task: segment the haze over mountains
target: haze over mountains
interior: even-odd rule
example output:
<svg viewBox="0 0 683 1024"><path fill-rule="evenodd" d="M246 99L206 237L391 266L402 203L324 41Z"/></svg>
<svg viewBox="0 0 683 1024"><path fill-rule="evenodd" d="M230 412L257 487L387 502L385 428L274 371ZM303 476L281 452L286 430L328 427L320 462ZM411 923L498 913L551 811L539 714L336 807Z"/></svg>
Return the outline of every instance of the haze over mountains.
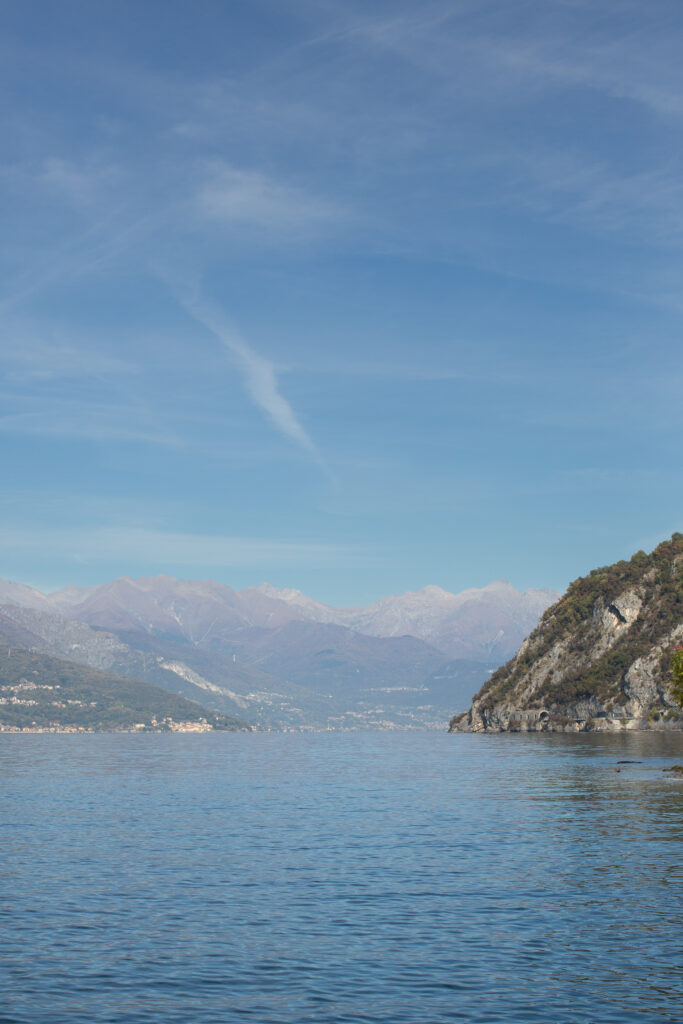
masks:
<svg viewBox="0 0 683 1024"><path fill-rule="evenodd" d="M365 607L342 609L333 608L312 600L295 590L280 590L263 583L257 590L268 597L280 599L299 610L305 618L319 622L332 622L371 636L397 637L408 634L423 639L453 657L505 657L507 651L514 652L547 607L559 598L560 594L544 589L531 589L521 593L507 581L498 580L481 589L472 588L455 595L432 585L397 596L393 595Z"/></svg>
<svg viewBox="0 0 683 1024"><path fill-rule="evenodd" d="M0 582L0 639L124 676L140 678L221 711L247 718L256 724L277 727L318 727L439 724L447 720L455 705L465 706L492 669L513 653L544 611L559 595L547 590L518 591L504 580L454 595L434 586L377 601L368 607L339 609L322 604L294 590L278 589L267 584L238 591L214 581L187 581L161 576L133 580L125 576L98 587L68 587L47 596L21 583Z"/></svg>

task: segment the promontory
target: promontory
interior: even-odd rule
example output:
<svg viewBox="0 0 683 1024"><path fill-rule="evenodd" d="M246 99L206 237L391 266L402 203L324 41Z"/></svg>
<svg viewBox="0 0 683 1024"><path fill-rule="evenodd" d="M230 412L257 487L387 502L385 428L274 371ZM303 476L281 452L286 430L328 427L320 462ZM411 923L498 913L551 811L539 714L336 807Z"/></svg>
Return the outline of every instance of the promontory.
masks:
<svg viewBox="0 0 683 1024"><path fill-rule="evenodd" d="M545 612L538 626L523 643L515 657L497 670L475 696L470 710L452 718L449 732L616 731L627 729L683 729L683 713L673 686L672 666L683 644L683 533L674 533L671 539L660 544L650 555L639 550L630 560L593 570L588 576L574 580L563 597Z"/></svg>

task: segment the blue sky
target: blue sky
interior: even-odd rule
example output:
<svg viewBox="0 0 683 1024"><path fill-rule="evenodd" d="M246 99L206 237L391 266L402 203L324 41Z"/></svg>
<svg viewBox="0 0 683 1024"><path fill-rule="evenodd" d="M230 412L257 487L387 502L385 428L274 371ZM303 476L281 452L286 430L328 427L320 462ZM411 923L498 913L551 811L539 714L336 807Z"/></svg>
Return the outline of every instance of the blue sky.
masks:
<svg viewBox="0 0 683 1024"><path fill-rule="evenodd" d="M0 574L46 588L161 572L246 586L268 580L336 604L356 604L433 582L453 591L503 577L517 585L562 588L576 575L653 545L683 525L681 457L683 209L683 9L677 0L452 0L448 3L293 2L11 2L0 7L2 83L0 294L1 449Z"/></svg>

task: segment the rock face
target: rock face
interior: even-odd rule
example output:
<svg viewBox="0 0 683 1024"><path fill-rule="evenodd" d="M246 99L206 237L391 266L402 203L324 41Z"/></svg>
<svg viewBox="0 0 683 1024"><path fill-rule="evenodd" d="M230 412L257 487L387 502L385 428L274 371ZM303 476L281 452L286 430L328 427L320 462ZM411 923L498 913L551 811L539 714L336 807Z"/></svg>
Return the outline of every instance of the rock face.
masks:
<svg viewBox="0 0 683 1024"><path fill-rule="evenodd" d="M475 697L470 710L451 719L450 732L611 731L626 729L683 729L683 712L673 699L669 666L674 650L683 643L683 534L677 533L648 556L641 550L629 561L596 570L572 583L564 597L545 612L539 625L523 643L516 656L496 672Z"/></svg>

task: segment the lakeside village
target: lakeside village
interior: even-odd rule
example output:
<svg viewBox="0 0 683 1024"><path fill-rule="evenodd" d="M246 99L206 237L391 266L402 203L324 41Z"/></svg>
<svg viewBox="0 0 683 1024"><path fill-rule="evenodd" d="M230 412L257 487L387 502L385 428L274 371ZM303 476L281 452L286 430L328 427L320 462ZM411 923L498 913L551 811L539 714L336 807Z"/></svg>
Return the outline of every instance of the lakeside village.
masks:
<svg viewBox="0 0 683 1024"><path fill-rule="evenodd" d="M86 701L76 698L61 697L55 691L60 690L60 684L40 684L22 677L17 683L0 686L0 706L4 705L14 709L46 708L84 710L97 709L98 701ZM213 731L214 725L202 717L195 721L176 721L170 716L159 718L152 716L149 721L108 727L106 731L123 732L164 732L201 733ZM30 724L19 725L0 722L0 733L92 733L103 731L95 725L64 724L49 720L45 724L39 725L35 721ZM37 701L36 697L43 697ZM53 691L52 695L46 692ZM48 699L54 695L54 699Z"/></svg>
<svg viewBox="0 0 683 1024"><path fill-rule="evenodd" d="M129 727L107 727L106 729L74 725L66 725L50 724L43 726L33 724L29 726L19 726L7 724L0 722L0 733L77 733L81 734L106 732L127 733L173 732L180 733L203 733L214 731L214 727L211 723L204 721L197 721L177 722L170 718L166 718L159 721L153 719L148 723L137 723Z"/></svg>

